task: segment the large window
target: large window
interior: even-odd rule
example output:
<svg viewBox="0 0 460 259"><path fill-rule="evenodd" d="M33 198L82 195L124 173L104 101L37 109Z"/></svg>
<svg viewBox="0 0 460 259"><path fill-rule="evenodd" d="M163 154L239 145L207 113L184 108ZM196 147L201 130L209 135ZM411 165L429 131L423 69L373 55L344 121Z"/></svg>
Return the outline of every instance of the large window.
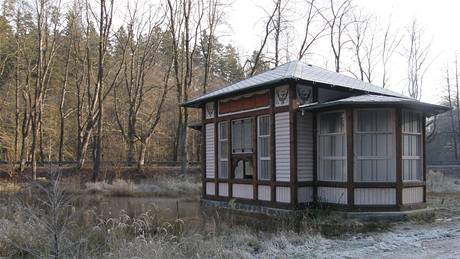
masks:
<svg viewBox="0 0 460 259"><path fill-rule="evenodd" d="M253 176L253 118L246 118L232 121L232 158L234 178L239 179L251 179Z"/></svg>
<svg viewBox="0 0 460 259"><path fill-rule="evenodd" d="M346 172L347 168L346 159L346 147L345 124L345 119L344 112L328 112L319 114L319 130L318 137L319 171L319 180L324 181L346 181Z"/></svg>
<svg viewBox="0 0 460 259"><path fill-rule="evenodd" d="M270 151L270 115L267 116L259 116L258 119L258 149L257 147L258 153L258 180L270 180Z"/></svg>
<svg viewBox="0 0 460 259"><path fill-rule="evenodd" d="M422 181L422 124L421 115L418 113L406 111L402 111L402 161L403 181Z"/></svg>
<svg viewBox="0 0 460 259"><path fill-rule="evenodd" d="M237 153L253 153L252 140L252 119L250 118L243 119L237 120L232 121L232 153L236 154Z"/></svg>
<svg viewBox="0 0 460 259"><path fill-rule="evenodd" d="M224 121L225 122L220 122L218 128L219 132L218 147L218 155L219 161L218 174L219 178L223 178L224 179L228 178L229 167L227 166L229 165L228 160L228 148L229 150L228 143L228 122Z"/></svg>
<svg viewBox="0 0 460 259"><path fill-rule="evenodd" d="M355 155L355 181L362 182L395 182L395 167L394 136L392 112L389 110L379 109L381 110L357 110L355 113L354 143Z"/></svg>

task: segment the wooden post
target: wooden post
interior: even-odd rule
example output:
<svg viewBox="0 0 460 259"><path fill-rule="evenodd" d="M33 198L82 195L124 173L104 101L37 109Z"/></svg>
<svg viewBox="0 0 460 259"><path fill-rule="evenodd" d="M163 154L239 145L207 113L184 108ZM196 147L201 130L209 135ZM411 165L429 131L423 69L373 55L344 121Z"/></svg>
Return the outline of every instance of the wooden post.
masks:
<svg viewBox="0 0 460 259"><path fill-rule="evenodd" d="M271 159L271 172L270 177L271 179L270 183L271 191L271 203L273 207L276 203L276 188L275 184L276 180L276 161L275 157L276 153L275 138L275 93L274 88L270 88L270 106L271 110L270 111L271 118L270 125L271 123L270 132L270 145L271 151L270 149Z"/></svg>
<svg viewBox="0 0 460 259"><path fill-rule="evenodd" d="M347 154L347 189L348 207L352 210L354 206L354 142L353 133L354 135L353 112L353 108L347 108L345 113L346 119L346 132Z"/></svg>
<svg viewBox="0 0 460 259"><path fill-rule="evenodd" d="M422 162L423 184L423 203L426 203L426 177L427 173L426 166L426 124L426 118L425 114L422 114L422 123L421 127L422 131Z"/></svg>
<svg viewBox="0 0 460 259"><path fill-rule="evenodd" d="M219 132L219 127L218 129L219 123L217 122L218 106L218 101L214 101L214 115L213 119L214 129L214 150L215 156L214 154L215 162L215 166L214 164L215 170L215 175L214 179L215 189L215 196L218 197L219 195L218 184L218 180L219 174L218 176L219 168L219 155L218 151L219 143L218 139L219 140L218 136Z"/></svg>
<svg viewBox="0 0 460 259"><path fill-rule="evenodd" d="M291 174L290 173L291 206L292 208L297 209L299 204L298 201L298 188L297 165L297 110L298 106L297 99L296 82L292 81L289 85L289 117L290 151L290 168Z"/></svg>
<svg viewBox="0 0 460 259"><path fill-rule="evenodd" d="M202 154L201 156L202 158L201 162L202 176L202 197L206 197L206 163L206 126L205 122L206 118L206 105L204 104L202 108L202 130L201 134L202 140L201 150Z"/></svg>
<svg viewBox="0 0 460 259"><path fill-rule="evenodd" d="M317 173L318 164L317 166L318 161L318 157L317 148L318 150L317 141L317 131L318 133L317 124L317 112L312 112L312 119L313 141L313 203L317 203L318 201L318 171ZM318 87L311 86L313 87L313 102L319 102L319 91Z"/></svg>
<svg viewBox="0 0 460 259"><path fill-rule="evenodd" d="M401 144L402 138L402 129L401 110L402 109L398 108L395 111L395 129L396 151L396 203L396 207L399 209L403 208L402 207L402 191L403 187L402 172L402 142Z"/></svg>
<svg viewBox="0 0 460 259"><path fill-rule="evenodd" d="M253 164L253 175L252 179L253 189L253 199L255 202L258 198L258 182L257 184L258 178L258 150L257 146L258 140L258 116L254 116L252 124L253 128L252 134L253 134L252 142L253 148L252 162Z"/></svg>

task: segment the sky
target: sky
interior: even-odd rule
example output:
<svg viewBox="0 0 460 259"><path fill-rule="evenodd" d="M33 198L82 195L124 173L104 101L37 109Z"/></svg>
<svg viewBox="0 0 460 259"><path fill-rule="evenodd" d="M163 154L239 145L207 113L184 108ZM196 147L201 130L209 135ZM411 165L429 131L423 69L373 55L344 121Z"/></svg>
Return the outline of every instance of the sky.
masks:
<svg viewBox="0 0 460 259"><path fill-rule="evenodd" d="M422 100L434 103L439 102L442 96L445 83L445 70L448 63L452 65L456 51L460 52L460 34L458 30L460 23L460 16L458 12L460 8L460 1L452 0L440 0L436 1L420 0L353 0L359 9L375 16L383 25L391 18L392 26L402 34L407 34L406 30L414 17L424 29L425 42L431 42L429 53L430 65L423 82ZM220 37L221 41L235 45L241 54L241 59L245 60L251 52L259 47L264 31L264 24L263 19L266 15L264 9L268 10L272 9L272 0L233 0L225 9L225 24L221 26ZM390 62L390 72L389 89L407 94L406 87L406 67L405 60L402 54L404 41L409 39L405 38ZM313 56L306 62L333 70L333 61L327 56ZM301 20L293 20L294 27L291 33L292 40L288 44L294 46L299 46L298 32L302 29ZM313 52L324 53L330 53L328 42L320 42L314 47ZM296 11L302 10L302 0L298 0L299 4L295 6Z"/></svg>

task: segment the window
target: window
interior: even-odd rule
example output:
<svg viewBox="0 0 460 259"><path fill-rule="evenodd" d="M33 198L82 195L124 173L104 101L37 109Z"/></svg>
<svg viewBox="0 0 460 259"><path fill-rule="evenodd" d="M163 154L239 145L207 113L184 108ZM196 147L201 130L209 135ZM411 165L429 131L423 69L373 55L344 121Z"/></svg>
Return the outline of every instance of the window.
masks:
<svg viewBox="0 0 460 259"><path fill-rule="evenodd" d="M395 182L395 177L394 140L393 119L391 110L359 110L355 112L355 128L354 133L355 141L354 145L355 153L355 180L359 182Z"/></svg>
<svg viewBox="0 0 460 259"><path fill-rule="evenodd" d="M258 149L257 147L258 153L258 180L270 180L270 173L271 169L270 164L270 124L270 116L260 116L256 119L258 119Z"/></svg>
<svg viewBox="0 0 460 259"><path fill-rule="evenodd" d="M219 123L219 134L218 145L219 143L218 150L218 155L219 161L218 174L219 178L223 178L224 179L228 178L228 170L229 172L228 163L228 122L224 121Z"/></svg>
<svg viewBox="0 0 460 259"><path fill-rule="evenodd" d="M344 112L330 112L326 113L319 114L319 132L318 137L319 171L319 180L326 181L346 181L346 166L347 168L346 159L346 147L345 124L345 119Z"/></svg>
<svg viewBox="0 0 460 259"><path fill-rule="evenodd" d="M402 161L403 181L422 181L422 123L421 116L419 113L404 111L402 113Z"/></svg>
<svg viewBox="0 0 460 259"><path fill-rule="evenodd" d="M236 163L234 169L234 173L235 179L252 179L253 176L253 172L252 159L249 157L245 158L240 158L236 159Z"/></svg>
<svg viewBox="0 0 460 259"><path fill-rule="evenodd" d="M252 118L245 118L247 119L236 120L232 121L232 153L253 153L252 140Z"/></svg>

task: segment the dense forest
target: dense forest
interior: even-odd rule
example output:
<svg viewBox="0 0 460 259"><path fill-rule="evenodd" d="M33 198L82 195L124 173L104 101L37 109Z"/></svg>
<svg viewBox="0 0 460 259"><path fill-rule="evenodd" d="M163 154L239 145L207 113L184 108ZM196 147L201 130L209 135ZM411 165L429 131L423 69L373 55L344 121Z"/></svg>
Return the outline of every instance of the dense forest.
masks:
<svg viewBox="0 0 460 259"><path fill-rule="evenodd" d="M377 18L363 11L350 0L311 1L281 0L267 1L266 16L261 18L262 27L259 47L244 59L236 47L220 39L227 25L225 11L231 3L223 0L162 0L145 2L104 0L95 1L81 0L68 1L54 0L2 0L0 12L0 87L2 103L0 115L0 132L1 160L9 163L16 172L30 168L34 177L38 167L48 161L62 163L73 161L80 168L90 161L96 178L104 162L124 162L141 169L150 161L177 161L186 169L188 161L198 161L200 157L200 134L186 127L199 120L199 112L178 106L183 102L199 95L266 70L292 59L308 61L315 52L318 45L327 46L327 53L321 53L332 60L334 70L383 87L387 87L394 55L398 55L406 62L407 76L403 92L417 99L421 98L423 77L429 67L430 42L416 20L404 28L394 28L390 22L382 25ZM456 108L452 116L445 115L429 121L430 139L442 143L441 139L460 131L458 125L453 132L443 133L445 123L459 124ZM458 72L446 75L448 90L445 104L458 108ZM303 30L293 40L291 32L294 9Z"/></svg>

